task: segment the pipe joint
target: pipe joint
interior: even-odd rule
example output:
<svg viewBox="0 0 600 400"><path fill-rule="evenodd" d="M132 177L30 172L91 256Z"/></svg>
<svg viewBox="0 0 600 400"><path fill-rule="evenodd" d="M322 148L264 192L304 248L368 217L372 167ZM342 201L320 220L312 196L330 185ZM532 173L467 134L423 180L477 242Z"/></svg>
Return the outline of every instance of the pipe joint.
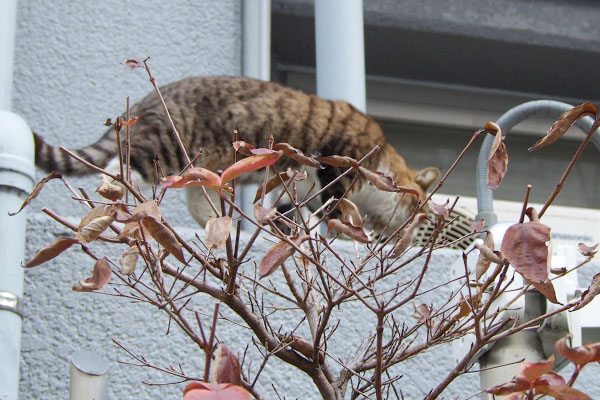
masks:
<svg viewBox="0 0 600 400"><path fill-rule="evenodd" d="M12 312L18 315L22 319L23 317L22 310L22 302L20 298L15 294L10 292L4 291L0 291L0 310L4 310Z"/></svg>

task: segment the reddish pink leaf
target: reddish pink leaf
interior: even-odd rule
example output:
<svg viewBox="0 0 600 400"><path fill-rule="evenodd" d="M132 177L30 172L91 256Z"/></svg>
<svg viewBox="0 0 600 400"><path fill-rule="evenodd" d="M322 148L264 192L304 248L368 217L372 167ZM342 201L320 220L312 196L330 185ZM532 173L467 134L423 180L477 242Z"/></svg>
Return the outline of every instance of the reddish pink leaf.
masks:
<svg viewBox="0 0 600 400"><path fill-rule="evenodd" d="M210 248L216 249L224 246L229 236L232 226L232 219L228 215L223 217L212 217L208 220L205 228L206 238L206 245Z"/></svg>
<svg viewBox="0 0 600 400"><path fill-rule="evenodd" d="M112 271L107 259L105 258L97 260L94 266L92 277L86 279L82 281L80 281L78 285L73 286L72 290L82 292L87 292L101 289L103 287L109 282L111 275Z"/></svg>
<svg viewBox="0 0 600 400"><path fill-rule="evenodd" d="M269 154L273 152L273 150L265 148L257 148L250 144L244 141L237 141L232 143L234 150L244 155L248 156L265 154Z"/></svg>
<svg viewBox="0 0 600 400"><path fill-rule="evenodd" d="M563 384L564 385L544 385L536 386L535 390L535 394L543 394L551 396L556 399L561 400L592 400L592 398L584 393L576 389Z"/></svg>
<svg viewBox="0 0 600 400"><path fill-rule="evenodd" d="M122 119L121 118L120 122L122 126L131 126L135 124L138 121L139 117L133 117L128 120Z"/></svg>
<svg viewBox="0 0 600 400"><path fill-rule="evenodd" d="M596 107L590 103L584 103L565 112L560 116L548 131L545 136L533 145L528 151L532 151L550 145L560 138L577 120L585 116L590 115L595 117L598 111Z"/></svg>
<svg viewBox="0 0 600 400"><path fill-rule="evenodd" d="M267 276L274 272L277 268L285 262L285 260L295 252L295 248L289 243L285 241L281 241L271 248L267 253L261 262L259 269L259 277L262 278ZM297 246L298 246L310 237L306 235L288 238Z"/></svg>
<svg viewBox="0 0 600 400"><path fill-rule="evenodd" d="M548 278L549 267L551 259L551 253L549 250L548 244L551 238L549 227L538 222L532 222L513 224L506 232L501 246L501 250L514 268L525 278L533 283L534 282L544 283Z"/></svg>
<svg viewBox="0 0 600 400"><path fill-rule="evenodd" d="M543 375L551 371L554 365L554 355L551 355L548 359L536 363L532 363L524 362L519 365L520 372L519 377L521 377L529 382L532 382Z"/></svg>
<svg viewBox="0 0 600 400"><path fill-rule="evenodd" d="M236 162L224 171L221 177L221 186L225 183L234 179L244 174L258 170L274 163L282 156L283 152L279 151L273 151L270 153L251 156Z"/></svg>
<svg viewBox="0 0 600 400"><path fill-rule="evenodd" d="M202 186L216 188L220 187L222 182L219 175L205 168L190 168L181 176L172 175L161 179L161 186L169 188L181 188L193 186Z"/></svg>
<svg viewBox="0 0 600 400"><path fill-rule="evenodd" d="M23 210L32 200L38 196L42 189L45 184L49 181L53 179L62 179L62 175L57 172L51 172L51 173L39 181L36 185L32 192L28 195L19 209L19 210L13 213L9 212L9 216L13 216L17 214Z"/></svg>
<svg viewBox="0 0 600 400"><path fill-rule="evenodd" d="M530 387L530 382L527 381L521 378L515 377L509 382L488 389L484 391L495 395L504 396L519 393L528 390ZM515 398L522 398L520 395Z"/></svg>
<svg viewBox="0 0 600 400"><path fill-rule="evenodd" d="M230 383L236 385L241 385L241 370L238 358L235 356L227 346L221 343L217 349L212 373L214 381L219 384Z"/></svg>
<svg viewBox="0 0 600 400"><path fill-rule="evenodd" d="M42 248L36 252L32 259L23 266L25 268L29 268L37 266L56 257L72 245L79 242L76 239L64 237L62 238L58 238L55 242L50 245L46 246Z"/></svg>
<svg viewBox="0 0 600 400"><path fill-rule="evenodd" d="M535 386L550 385L559 386L567 384L564 378L553 371L549 371L551 372L546 373L540 377L535 380L533 384Z"/></svg>
<svg viewBox="0 0 600 400"><path fill-rule="evenodd" d="M188 385L184 390L184 400L251 400L251 395L242 387L228 383L215 385L203 382L195 382Z"/></svg>
<svg viewBox="0 0 600 400"><path fill-rule="evenodd" d="M340 233L344 234L353 239L359 242L364 243L370 243L370 240L362 227L355 227L349 223L343 222L338 219L330 219L328 222L328 229L327 233L332 230L334 230Z"/></svg>
<svg viewBox="0 0 600 400"><path fill-rule="evenodd" d="M571 348L567 341L570 341L571 337L572 336L568 335L558 340L555 344L555 348L559 354L565 357L578 366L582 366L590 362L595 361L596 355L592 348L588 348L584 346L577 347L575 348Z"/></svg>

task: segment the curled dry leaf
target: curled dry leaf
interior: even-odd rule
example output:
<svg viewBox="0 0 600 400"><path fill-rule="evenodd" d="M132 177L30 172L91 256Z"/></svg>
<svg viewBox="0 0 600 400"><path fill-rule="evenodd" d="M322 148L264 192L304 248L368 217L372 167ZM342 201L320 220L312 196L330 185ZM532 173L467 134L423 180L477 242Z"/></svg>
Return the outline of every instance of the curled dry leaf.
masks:
<svg viewBox="0 0 600 400"><path fill-rule="evenodd" d="M482 293L478 292L467 300L461 293L461 301L458 306L459 312L454 318L457 320L461 319L471 314L474 306L476 311L481 305Z"/></svg>
<svg viewBox="0 0 600 400"><path fill-rule="evenodd" d="M129 59L124 62L124 65L128 67L133 70L137 68L143 68L145 67L144 62L143 60L131 59Z"/></svg>
<svg viewBox="0 0 600 400"><path fill-rule="evenodd" d="M597 107L590 103L584 103L569 110L563 113L554 123L543 138L536 142L533 146L529 148L529 151L533 151L551 144L557 140L579 119L587 115L595 116L598 112Z"/></svg>
<svg viewBox="0 0 600 400"><path fill-rule="evenodd" d="M271 274L281 265L285 262L285 260L295 252L295 247L286 241L281 241L271 248L263 258L259 267L259 277L263 278ZM290 237L289 240L298 246L310 237L307 234L302 236Z"/></svg>
<svg viewBox="0 0 600 400"><path fill-rule="evenodd" d="M582 293L580 302L576 306L573 310L578 310L584 307L590 303L600 292L600 272L594 276L590 285L586 290Z"/></svg>
<svg viewBox="0 0 600 400"><path fill-rule="evenodd" d="M220 248L224 246L229 236L232 226L232 219L228 215L223 217L212 217L208 220L205 228L206 236L205 240L208 247L213 249Z"/></svg>
<svg viewBox="0 0 600 400"><path fill-rule="evenodd" d="M499 264L503 262L502 256L500 252L494 250L495 245L492 233L488 231L487 232L482 244L480 242L474 246L479 250L479 255L478 260L476 266L476 280L479 280L487 271L489 267L492 262Z"/></svg>
<svg viewBox="0 0 600 400"><path fill-rule="evenodd" d="M414 189L409 187L396 185L392 178L384 175L383 173L376 171L372 171L359 165L359 170L364 174L371 184L380 190L390 192L397 192L413 194L413 195L417 196L420 194Z"/></svg>
<svg viewBox="0 0 600 400"><path fill-rule="evenodd" d="M122 119L120 119L120 122L122 126L131 126L135 124L138 121L139 117L133 117L128 120Z"/></svg>
<svg viewBox="0 0 600 400"><path fill-rule="evenodd" d="M114 215L103 215L94 218L88 223L84 226L80 227L78 231L75 236L76 239L83 243L89 243L97 239L99 235L107 229L115 219Z"/></svg>
<svg viewBox="0 0 600 400"><path fill-rule="evenodd" d="M278 143L272 146L274 150L281 150L286 156L299 163L310 167L317 168L324 168L315 158L306 156L301 150L295 148L287 143Z"/></svg>
<svg viewBox="0 0 600 400"><path fill-rule="evenodd" d="M514 378L509 382L495 386L489 389L485 390L485 392L495 395L500 396L505 396L515 394L521 394L514 398L523 399L523 392L530 388L530 382L523 379Z"/></svg>
<svg viewBox="0 0 600 400"><path fill-rule="evenodd" d="M305 339L301 337L294 335L284 335L278 334L279 339L285 344L291 347L295 351L301 354L308 359L312 360L314 353L314 347L312 343ZM319 364L323 364L325 359L325 354L323 350L319 349L318 354Z"/></svg>
<svg viewBox="0 0 600 400"><path fill-rule="evenodd" d="M361 227L364 225L364 221L360 213L360 211L357 205L351 201L343 197L338 204L338 207L342 215L341 220L342 222L347 223L355 227Z"/></svg>
<svg viewBox="0 0 600 400"><path fill-rule="evenodd" d="M450 212L448 207L449 205L449 199L447 199L447 201L443 204L437 204L431 200L428 203L429 208L435 216L437 220L442 221L444 221L449 218Z"/></svg>
<svg viewBox="0 0 600 400"><path fill-rule="evenodd" d="M34 254L33 258L24 265L22 266L25 268L29 268L37 266L56 257L67 249L72 245L79 242L77 240L72 238L63 237L58 239L50 245L44 247L39 250Z"/></svg>
<svg viewBox="0 0 600 400"><path fill-rule="evenodd" d="M274 208L264 208L257 204L254 207L254 217L257 223L261 225L266 225L270 219L271 220L277 213L277 209L273 207Z"/></svg>
<svg viewBox="0 0 600 400"><path fill-rule="evenodd" d="M125 250L121 257L120 262L121 267L119 272L124 275L130 275L134 272L136 265L138 259L140 254L139 249L135 243Z"/></svg>
<svg viewBox="0 0 600 400"><path fill-rule="evenodd" d="M232 180L244 174L258 170L274 163L283 155L283 151L271 151L269 153L251 156L238 161L226 169L221 176L221 187L227 182Z"/></svg>
<svg viewBox="0 0 600 400"><path fill-rule="evenodd" d="M414 236L414 230L426 219L426 215L423 213L419 213L409 225L405 227L395 245L392 253L392 257L397 258L401 256L408 248L411 244L413 240Z"/></svg>
<svg viewBox="0 0 600 400"><path fill-rule="evenodd" d="M550 396L556 399L563 400L592 400L592 398L584 393L576 389L571 387L566 384L558 385L552 384L554 385L535 384L535 394L542 394Z"/></svg>
<svg viewBox="0 0 600 400"><path fill-rule="evenodd" d="M242 387L228 383L214 385L209 383L201 382L194 382L189 384L188 384L184 390L184 400L251 400L251 394Z"/></svg>
<svg viewBox="0 0 600 400"><path fill-rule="evenodd" d="M113 184L108 176L103 174L100 178L100 187L97 188L96 191L99 195L109 200L114 201L118 201L122 199L124 192L123 187L119 185Z"/></svg>
<svg viewBox="0 0 600 400"><path fill-rule="evenodd" d="M342 168L358 168L358 161L350 157L346 156L342 156L332 155L333 156L317 157L316 156L316 160L321 163L335 167Z"/></svg>
<svg viewBox="0 0 600 400"><path fill-rule="evenodd" d="M490 153L488 161L488 187L491 189L497 189L506 173L508 164L508 155L504 141L503 143L504 138L500 129L499 126L489 121L486 125L486 130L495 136Z"/></svg>
<svg viewBox="0 0 600 400"><path fill-rule="evenodd" d="M472 232L482 232L485 227L485 219L483 218L478 221L472 221L470 224Z"/></svg>
<svg viewBox="0 0 600 400"><path fill-rule="evenodd" d="M19 213L34 199L38 196L42 189L45 184L49 181L55 179L62 179L62 175L57 172L51 172L51 173L39 181L36 185L33 190L26 198L19 209L19 210L13 213L9 212L9 216L13 216Z"/></svg>
<svg viewBox="0 0 600 400"><path fill-rule="evenodd" d="M356 241L363 243L370 243L370 240L363 228L354 226L350 223L344 222L338 219L330 219L328 222L328 228L327 233L333 230L346 235Z"/></svg>
<svg viewBox="0 0 600 400"><path fill-rule="evenodd" d="M253 203L256 203L262 196L264 190L265 195L269 193L280 185L284 182L286 182L289 178L286 172L281 172L271 177L267 180L265 186L265 182L261 183L256 193Z"/></svg>
<svg viewBox="0 0 600 400"><path fill-rule="evenodd" d="M111 268L106 257L101 259L97 260L94 266L92 277L88 278L84 280L80 281L78 285L73 286L72 290L82 292L86 292L91 291L98 290L105 286L109 281L112 273Z"/></svg>
<svg viewBox="0 0 600 400"><path fill-rule="evenodd" d="M150 237L150 233L139 223L143 218L148 216L152 216L159 221L161 220L161 215L156 200L151 200L140 204L135 208L128 218L123 219L119 219L119 215L117 213L117 221L125 224L122 232L122 236L134 236L141 226L143 231L143 237L147 239Z"/></svg>
<svg viewBox="0 0 600 400"><path fill-rule="evenodd" d="M413 303L414 310L413 317L417 319L418 320L418 324L423 324L427 322L430 318L431 317L432 309L431 307L426 305L427 304L421 304L417 305Z"/></svg>
<svg viewBox="0 0 600 400"><path fill-rule="evenodd" d="M304 170L292 170L292 169L288 167L286 171L287 176L295 181L301 181L306 179L308 175L306 171Z"/></svg>
<svg viewBox="0 0 600 400"><path fill-rule="evenodd" d="M153 216L150 215L143 218L142 221L143 226L148 230L149 234L171 254L178 260L183 263L186 263L181 246L173 233Z"/></svg>
<svg viewBox="0 0 600 400"><path fill-rule="evenodd" d="M592 246L588 246L583 243L578 243L578 248L581 254L586 257L592 257L597 253L598 249L598 243Z"/></svg>
<svg viewBox="0 0 600 400"><path fill-rule="evenodd" d="M241 367L238 359L224 343L220 343L217 349L213 366L212 375L214 382L218 384L223 384L228 383L236 385L241 385Z"/></svg>

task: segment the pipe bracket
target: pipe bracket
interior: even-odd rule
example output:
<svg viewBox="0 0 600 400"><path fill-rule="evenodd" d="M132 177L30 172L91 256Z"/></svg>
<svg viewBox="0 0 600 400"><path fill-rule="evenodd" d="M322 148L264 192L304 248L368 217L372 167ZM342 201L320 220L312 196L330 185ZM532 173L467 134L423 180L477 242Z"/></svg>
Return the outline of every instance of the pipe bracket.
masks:
<svg viewBox="0 0 600 400"><path fill-rule="evenodd" d="M21 307L22 302L18 296L12 293L4 291L0 291L0 310L5 310L10 311L16 314L23 319L22 309L21 311L22 305Z"/></svg>

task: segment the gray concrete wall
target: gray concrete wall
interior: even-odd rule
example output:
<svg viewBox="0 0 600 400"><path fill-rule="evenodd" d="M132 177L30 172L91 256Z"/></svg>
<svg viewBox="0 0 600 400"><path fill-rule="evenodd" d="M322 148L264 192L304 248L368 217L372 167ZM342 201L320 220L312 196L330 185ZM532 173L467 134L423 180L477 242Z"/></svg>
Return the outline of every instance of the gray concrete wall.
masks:
<svg viewBox="0 0 600 400"><path fill-rule="evenodd" d="M107 1L51 2L40 0L20 0L19 4L14 75L13 110L21 115L51 143L77 147L93 142L104 130L103 121L122 112L127 94L134 103L152 89L142 70L131 71L119 64L127 59L151 56L150 65L160 85L191 75L240 74L240 1L207 0L203 1ZM121 364L117 360L132 362L131 358L111 342L115 339L134 352L163 367L180 363L187 372L199 374L203 364L202 354L174 325L167 333L168 321L164 314L147 306L100 294L79 294L71 291L72 284L89 275L92 264L90 259L73 248L56 260L26 273L21 372L21 399L53 398L68 398L69 355L79 349L93 349L104 355L111 363L110 399L180 398L183 385L149 386L140 382L166 383L172 378L154 371ZM74 205L61 183L51 182L30 208L27 252L29 257L40 247L69 232L40 212L43 205L75 221L85 213L85 209ZM422 398L433 382L452 366L449 347L434 350L401 366L399 371L405 375L400 384L406 399ZM275 385L286 398L315 399L319 396L308 380L282 363L269 364L258 385L266 399L277 398L270 386ZM358 344L347 338L375 327L362 311L352 308L338 317L345 321L333 344L346 353ZM443 251L434 256L426 286L431 287L439 281L436 276L447 274L449 264L459 257L457 252ZM219 326L220 335L236 353L244 350L246 332L238 326L222 321ZM184 236L192 238L195 224L178 211L182 201L171 191L167 216L174 225L184 227ZM467 398L479 390L476 374L471 374L454 383L445 395L449 398ZM600 396L590 379L595 369L589 368L580 380L593 397ZM73 187L84 186L91 194L98 183L96 178L71 180ZM213 302L201 297L192 305L202 312L211 314ZM268 243L262 241L253 256L258 260L266 252ZM343 253L352 254L353 246L341 243ZM294 323L281 319L288 330ZM411 308L400 317L410 319ZM107 247L95 246L94 251L103 252Z"/></svg>

